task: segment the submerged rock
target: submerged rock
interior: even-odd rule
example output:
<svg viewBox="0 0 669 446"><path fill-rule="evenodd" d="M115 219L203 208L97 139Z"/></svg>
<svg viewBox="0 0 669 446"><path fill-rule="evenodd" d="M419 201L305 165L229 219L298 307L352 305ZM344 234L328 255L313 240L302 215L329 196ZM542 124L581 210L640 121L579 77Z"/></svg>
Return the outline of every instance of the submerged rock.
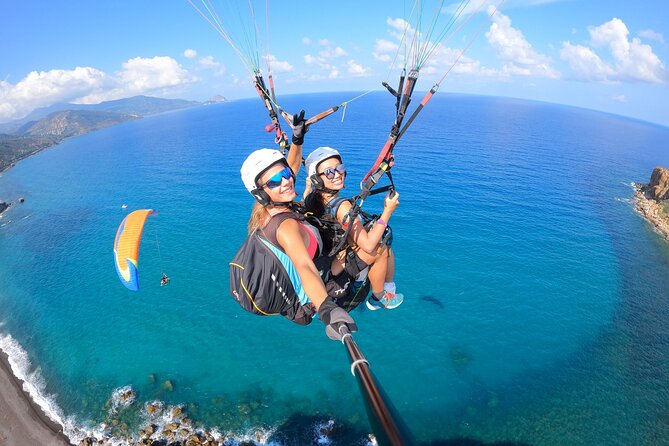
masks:
<svg viewBox="0 0 669 446"><path fill-rule="evenodd" d="M135 398L135 392L131 389L127 389L121 394L119 398L121 402L126 402L130 400Z"/></svg>
<svg viewBox="0 0 669 446"><path fill-rule="evenodd" d="M449 353L452 364L458 368L461 368L467 366L471 360L471 357L465 352L461 349L457 347L452 347Z"/></svg>
<svg viewBox="0 0 669 446"><path fill-rule="evenodd" d="M499 404L499 399L496 393L494 392L490 392L488 400L487 405L490 408L494 408L498 406Z"/></svg>
<svg viewBox="0 0 669 446"><path fill-rule="evenodd" d="M248 404L242 403L243 404L238 404L237 407L239 413L244 415L248 415L251 411L251 410Z"/></svg>
<svg viewBox="0 0 669 446"><path fill-rule="evenodd" d="M2 214L10 205L11 204L1 201L0 202L0 214Z"/></svg>
<svg viewBox="0 0 669 446"><path fill-rule="evenodd" d="M187 446L191 446L200 445L202 444L200 435L196 434L192 434L191 436L187 438L186 443Z"/></svg>
<svg viewBox="0 0 669 446"><path fill-rule="evenodd" d="M145 409L146 409L147 414L151 415L155 415L161 412L163 408L163 407L162 403L158 401L155 401L150 403L146 403Z"/></svg>
<svg viewBox="0 0 669 446"><path fill-rule="evenodd" d="M176 419L182 417L183 413L183 409L179 406L177 406L172 409L172 417Z"/></svg>
<svg viewBox="0 0 669 446"><path fill-rule="evenodd" d="M335 433L336 429L336 424L334 420L328 420L328 422L320 425L318 427L318 434L321 436L328 437Z"/></svg>

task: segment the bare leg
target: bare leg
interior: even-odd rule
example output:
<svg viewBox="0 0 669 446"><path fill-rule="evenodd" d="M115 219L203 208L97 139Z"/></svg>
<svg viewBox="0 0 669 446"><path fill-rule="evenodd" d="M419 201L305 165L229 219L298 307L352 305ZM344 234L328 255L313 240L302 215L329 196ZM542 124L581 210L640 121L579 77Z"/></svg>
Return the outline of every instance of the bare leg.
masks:
<svg viewBox="0 0 669 446"><path fill-rule="evenodd" d="M369 270L368 277L371 286L372 292L378 295L383 292L385 279L387 275L388 259L388 248L384 246L378 250L376 255L372 255L361 250L357 250L357 254L363 261L369 265Z"/></svg>
<svg viewBox="0 0 669 446"><path fill-rule="evenodd" d="M390 247L386 250L388 250L388 255L387 268L385 278L385 282L393 282L394 280L395 266L395 260L394 251Z"/></svg>
<svg viewBox="0 0 669 446"><path fill-rule="evenodd" d="M331 267L330 271L333 276L337 276L342 273L344 269L345 257L345 251L341 251L335 258L334 257L331 263Z"/></svg>

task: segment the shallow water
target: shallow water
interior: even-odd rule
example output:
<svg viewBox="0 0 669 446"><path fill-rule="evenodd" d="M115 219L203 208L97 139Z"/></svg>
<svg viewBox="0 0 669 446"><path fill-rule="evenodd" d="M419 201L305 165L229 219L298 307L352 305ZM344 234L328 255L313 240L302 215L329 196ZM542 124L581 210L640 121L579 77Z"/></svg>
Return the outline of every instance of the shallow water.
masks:
<svg viewBox="0 0 669 446"><path fill-rule="evenodd" d="M421 442L464 437L484 442L505 441L541 445L576 444L668 444L669 327L668 318L669 246L633 211L631 182L646 182L654 165L669 165L669 129L596 112L527 101L442 94L431 101L397 147L393 174L402 204L391 221L395 234L398 290L407 296L402 308L385 312L355 311L360 331L356 338L382 385ZM347 427L335 441L346 445L363 438L369 427L343 348L328 340L318 322L304 329L279 318L260 318L244 313L228 295L227 264L243 240L251 201L238 178L241 161L254 148L272 145L272 137L262 131L266 120L260 102L248 100L169 113L123 124L73 139L24 161L0 176L0 195L7 201L25 195L26 203L12 207L0 220L0 328L25 350L43 385L40 392L51 397L63 417L90 430L119 417L133 431L142 421L141 405L152 400L185 405L196 423L238 433L280 428L295 439L312 431L314 423L333 418ZM323 144L340 148L349 169L348 190L351 195L385 140L392 117L392 103L386 95L371 95L349 105L343 124L336 116L315 125L307 135L305 151ZM116 228L128 210L151 207L159 212L147 222L140 257L140 291L132 294L119 283L112 261L112 244ZM284 107L315 112L350 98L344 94L286 97ZM109 401L115 389L130 384L138 399L129 407L110 414ZM172 279L169 287L158 286L163 269ZM371 199L364 207L381 210L381 199Z"/></svg>

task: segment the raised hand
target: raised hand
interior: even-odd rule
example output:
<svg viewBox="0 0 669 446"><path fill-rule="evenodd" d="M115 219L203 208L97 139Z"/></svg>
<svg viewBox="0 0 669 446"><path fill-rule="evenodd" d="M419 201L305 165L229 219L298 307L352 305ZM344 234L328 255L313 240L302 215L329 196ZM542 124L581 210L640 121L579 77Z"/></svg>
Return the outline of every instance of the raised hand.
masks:
<svg viewBox="0 0 669 446"><path fill-rule="evenodd" d="M309 127L306 123L306 119L304 118L305 112L303 109L299 114L294 114L292 121L292 128L293 132L292 137L292 143L296 145L303 145L304 141L304 136L308 131Z"/></svg>

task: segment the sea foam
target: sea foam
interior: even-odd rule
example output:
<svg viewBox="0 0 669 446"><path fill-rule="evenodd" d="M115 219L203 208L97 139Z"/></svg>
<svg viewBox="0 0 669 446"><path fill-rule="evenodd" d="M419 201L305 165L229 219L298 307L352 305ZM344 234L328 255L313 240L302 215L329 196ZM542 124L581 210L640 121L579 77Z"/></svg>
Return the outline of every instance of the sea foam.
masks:
<svg viewBox="0 0 669 446"><path fill-rule="evenodd" d="M32 369L30 360L28 354L16 340L10 334L0 335L0 348L8 357L8 361L13 374L22 381L23 390L29 395L33 402L39 406L48 418L63 427L63 431L70 440L75 440L84 436L75 425L74 420L65 416L55 400L55 395L48 394L45 388L45 381L41 374L39 369Z"/></svg>

